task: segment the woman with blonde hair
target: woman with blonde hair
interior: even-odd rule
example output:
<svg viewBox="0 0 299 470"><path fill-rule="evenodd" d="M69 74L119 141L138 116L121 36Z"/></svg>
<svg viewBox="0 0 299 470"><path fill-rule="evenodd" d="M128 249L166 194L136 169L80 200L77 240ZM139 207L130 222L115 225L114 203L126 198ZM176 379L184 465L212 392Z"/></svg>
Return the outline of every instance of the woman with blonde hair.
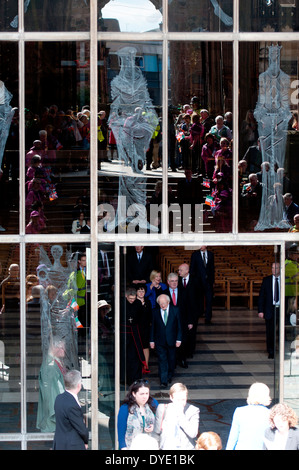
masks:
<svg viewBox="0 0 299 470"><path fill-rule="evenodd" d="M157 306L156 300L159 294L160 295L164 290L168 289L166 284L162 282L161 272L157 270L153 270L150 274L150 282L146 284L146 292L145 297L149 299L151 303L152 308L156 308Z"/></svg>
<svg viewBox="0 0 299 470"><path fill-rule="evenodd" d="M195 440L198 435L200 409L195 406L187 403L188 393L187 387L181 383L176 383L169 389L170 403L164 404L160 404L157 409L153 436L156 438L159 443L159 448L163 450L190 450L195 448Z"/></svg>
<svg viewBox="0 0 299 470"><path fill-rule="evenodd" d="M271 404L270 391L268 386L262 383L254 383L248 391L247 404L248 405L236 408L233 416L232 423L226 448L226 450L263 450L264 437L266 429L269 427L269 417L270 411L267 407Z"/></svg>
<svg viewBox="0 0 299 470"><path fill-rule="evenodd" d="M299 429L297 428L298 418L294 410L285 403L278 403L271 408L270 413L270 427L265 431L264 450L299 450Z"/></svg>

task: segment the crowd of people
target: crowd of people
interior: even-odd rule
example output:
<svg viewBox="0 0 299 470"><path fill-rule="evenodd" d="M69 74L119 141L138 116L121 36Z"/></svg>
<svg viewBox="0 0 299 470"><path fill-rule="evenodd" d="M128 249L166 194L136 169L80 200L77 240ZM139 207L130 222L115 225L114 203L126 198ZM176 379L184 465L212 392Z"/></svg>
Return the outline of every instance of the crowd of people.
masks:
<svg viewBox="0 0 299 470"><path fill-rule="evenodd" d="M232 218L232 180L233 116L231 112L212 116L207 109L201 108L199 99L195 95L188 104L183 105L179 110L173 106L169 111L168 158L169 169L173 171L184 171L186 177L182 182L169 185L169 203L177 201L182 208L184 204L206 204L206 210L212 213L211 223L216 232L227 232L231 230ZM26 233L44 233L48 232L46 207L59 197L62 186L58 186L58 173L62 170L68 172L83 169L89 171L90 125L90 112L87 106L83 106L81 111L68 110L64 112L55 105L43 108L39 115L27 110L25 117L25 142L28 149L25 156L26 174ZM268 171L269 163L263 161L256 121L252 110L248 110L245 119L240 123L239 180L240 230L253 230L257 222L260 211L263 191L262 172ZM108 116L102 109L98 116L98 167L101 168L101 162L112 160L117 152L117 143L108 123ZM18 115L13 120L7 143L8 152L5 156L3 169L1 171L1 187L9 175L16 172L16 163L12 149L16 150L18 145L15 136L18 131ZM162 165L162 124L159 120L159 131L155 132L146 155L146 170L152 170ZM283 187L280 193L292 196L292 186L289 178L283 174ZM114 196L109 195L105 197L105 188L100 188L100 202L111 202ZM295 115L289 125L290 130L297 131ZM147 203L152 204L156 202L155 194L147 197ZM292 231L297 231L293 216L286 219L294 226ZM78 233L80 228L71 226L69 230L73 233ZM89 216L88 210L84 210L85 224ZM0 230L5 231L4 224L0 219ZM74 224L80 214L76 213Z"/></svg>
<svg viewBox="0 0 299 470"><path fill-rule="evenodd" d="M212 309L213 289L215 273L214 254L204 246L192 254L190 264L183 262L179 267L177 272L169 272L164 283L161 277L161 272L154 264L152 251L142 246L136 246L128 255L126 275L127 279L126 302L124 306L123 327L126 343L126 383L131 383L149 371L149 359L150 351L154 350L158 358L160 384L162 388L166 388L171 382L177 365L183 368L188 368L187 358L192 358L196 348L196 334L199 317L203 317L206 324L212 324Z"/></svg>
<svg viewBox="0 0 299 470"><path fill-rule="evenodd" d="M200 432L200 407L188 403L188 388L182 383L174 383L169 390L169 402L160 404L151 394L149 381L143 379L134 381L129 388L128 392L119 410L117 424L119 450L223 450L222 438L215 431ZM236 450L299 450L299 439L298 418L294 410L285 403L278 403L269 408L271 403L270 390L266 384L257 382L251 385L248 391L247 404L236 408L233 415L228 438L225 449L229 451Z"/></svg>
<svg viewBox="0 0 299 470"><path fill-rule="evenodd" d="M172 147L173 151L169 158L172 171L182 170L190 172L192 179L197 181L205 193L193 198L193 202L204 203L209 206L213 216L213 226L217 232L227 232L231 230L232 212L232 160L233 138L233 114L229 112L215 117L210 115L208 110L201 108L198 97L192 97L190 104L182 105L182 112L171 121L174 131L170 133L176 141ZM239 211L240 231L252 231L256 225L261 211L263 189L262 172L269 171L270 163L263 161L261 146L258 131L258 125L252 110L248 110L244 119L241 123L239 137L240 142L239 149L238 175L239 179ZM288 197L292 197L292 192L295 188L283 170L281 178L283 188L278 187L276 198L280 197L284 210L283 216L293 227L288 231L296 231L294 217L298 212L298 204L295 205L297 211L291 215L287 212L288 206L285 201ZM289 130L298 131L295 112L289 124ZM283 169L275 168L276 173ZM275 201L271 201L273 206Z"/></svg>

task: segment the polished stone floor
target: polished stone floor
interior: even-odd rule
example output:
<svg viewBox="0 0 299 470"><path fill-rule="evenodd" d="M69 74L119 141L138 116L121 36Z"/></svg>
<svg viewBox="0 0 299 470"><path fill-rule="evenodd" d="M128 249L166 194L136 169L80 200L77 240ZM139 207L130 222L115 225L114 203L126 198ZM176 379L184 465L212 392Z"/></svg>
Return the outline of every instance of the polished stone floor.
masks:
<svg viewBox="0 0 299 470"><path fill-rule="evenodd" d="M236 407L246 405L247 392L252 383L259 382L267 383L274 398L274 361L269 359L265 347L265 323L257 317L256 311L250 311L246 309L233 309L229 311L219 309L213 312L212 325L205 325L204 320L200 318L197 333L197 349L192 359L188 359L188 369L184 369L178 366L173 382L183 382L189 389L189 402L200 407L200 432L213 431L219 434L225 447L227 440L233 413ZM155 398L164 400L168 395L160 392L158 376L154 373L157 366L153 357L150 368L153 373L150 378L151 388Z"/></svg>

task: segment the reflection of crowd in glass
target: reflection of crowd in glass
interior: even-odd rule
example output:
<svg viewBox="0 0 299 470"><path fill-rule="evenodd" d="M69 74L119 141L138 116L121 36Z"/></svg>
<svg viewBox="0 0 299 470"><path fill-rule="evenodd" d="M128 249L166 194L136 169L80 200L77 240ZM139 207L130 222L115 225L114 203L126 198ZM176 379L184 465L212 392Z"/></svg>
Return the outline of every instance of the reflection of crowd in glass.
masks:
<svg viewBox="0 0 299 470"><path fill-rule="evenodd" d="M223 116L219 115L214 118L210 115L208 110L201 108L198 97L193 97L190 104L183 105L180 114L173 107L169 112L171 116L170 125L176 132L169 131L169 139L176 139L175 147L169 146L172 151L169 156L169 166L172 171L184 170L190 174L189 178L190 182L195 180L202 189L200 197L193 198L192 203L204 203L209 206L213 216L213 228L218 232L231 231L232 209L232 173L233 117L231 112L226 112ZM257 223L260 213L263 188L262 176L264 171L269 171L269 162L263 162L257 123L252 110L248 110L244 119L240 125L240 157L238 165L239 181L239 218L241 230L252 231ZM277 193L292 196L290 179L284 173L281 178L283 185L282 191L277 187ZM282 203L285 210L284 219L295 225L294 214L290 218L288 213L284 195ZM289 130L297 130L297 121L295 112L289 126ZM284 170L274 168L277 173Z"/></svg>
<svg viewBox="0 0 299 470"><path fill-rule="evenodd" d="M180 112L174 107L169 108L169 129L168 166L173 172L184 171L186 176L184 188L171 184L168 191L169 203L177 202L181 205L205 203L205 216L210 210L213 229L218 232L230 231L232 219L232 173L233 117L231 112L227 112L223 115L211 116L208 110L201 108L198 97L192 97L190 104L183 105ZM26 109L25 118L25 143L27 151L25 156L26 174L26 233L48 233L50 229L47 214L47 208L55 204L55 200L63 197L63 185L59 185L59 175L63 172L74 172L84 169L89 173L90 123L90 112L87 105L78 113L70 109L65 112L53 105L44 108L39 116ZM248 110L244 120L240 123L239 198L239 212L240 230L253 230L259 216L263 189L262 174L269 170L269 163L263 161L257 126L252 110ZM115 139L108 125L105 111L100 111L98 118L98 138L99 170L102 162L112 158L117 148ZM162 165L162 144L161 133L162 127L160 122L159 127L160 131L154 134L146 157L146 171L152 170ZM82 210L73 210L73 218L69 230L73 233L79 233L88 220L89 203ZM18 132L18 118L16 115L11 126L7 149L17 148L15 136ZM13 153L7 153L4 170L1 174L2 183L12 173ZM291 181L283 174L283 194L291 194ZM289 126L289 130L297 131L297 118L295 112ZM156 192L148 196L148 207L156 202ZM294 215L290 218L285 214L286 219L295 227ZM4 231L4 223L1 218L0 230ZM106 191L101 187L101 200ZM157 202L161 202L161 190ZM110 203L110 196L105 201Z"/></svg>
<svg viewBox="0 0 299 470"><path fill-rule="evenodd" d="M58 176L62 171L66 172L84 170L88 171L90 140L90 114L88 106L84 106L80 112L74 112L71 108L65 112L58 109L56 105L43 108L40 116L27 110L25 118L25 137L26 147L30 148L26 153L25 159L26 171L26 233L48 233L46 208L58 198L65 196L57 191ZM99 150L101 157L107 146L107 131L105 114L103 110L99 115L98 130ZM77 225L81 228L86 225L88 214L89 203L84 206L84 223L82 223L82 209L74 207L74 221L80 220ZM74 233L78 233L73 224L70 230ZM79 197L76 205L83 200Z"/></svg>

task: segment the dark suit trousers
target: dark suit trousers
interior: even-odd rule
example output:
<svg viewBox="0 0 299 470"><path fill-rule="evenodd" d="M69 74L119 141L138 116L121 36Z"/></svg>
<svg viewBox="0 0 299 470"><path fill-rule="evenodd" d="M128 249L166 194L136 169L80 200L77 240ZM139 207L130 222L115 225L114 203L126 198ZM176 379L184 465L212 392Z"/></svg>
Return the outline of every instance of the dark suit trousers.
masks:
<svg viewBox="0 0 299 470"><path fill-rule="evenodd" d="M176 347L167 346L161 345L156 344L156 350L158 358L159 371L159 375L161 383L167 383L172 377L175 369L176 363Z"/></svg>
<svg viewBox="0 0 299 470"><path fill-rule="evenodd" d="M276 308L276 314L275 316L275 312L274 311L275 307L273 307L273 314L271 318L269 319L265 319L266 329L266 338L267 350L268 354L269 354L273 355L275 351L275 318L277 314L278 316L279 314L279 308Z"/></svg>
<svg viewBox="0 0 299 470"><path fill-rule="evenodd" d="M200 287L199 311L201 316L205 316L206 320L210 321L212 317L212 313L213 291L213 286L208 283L203 283Z"/></svg>

